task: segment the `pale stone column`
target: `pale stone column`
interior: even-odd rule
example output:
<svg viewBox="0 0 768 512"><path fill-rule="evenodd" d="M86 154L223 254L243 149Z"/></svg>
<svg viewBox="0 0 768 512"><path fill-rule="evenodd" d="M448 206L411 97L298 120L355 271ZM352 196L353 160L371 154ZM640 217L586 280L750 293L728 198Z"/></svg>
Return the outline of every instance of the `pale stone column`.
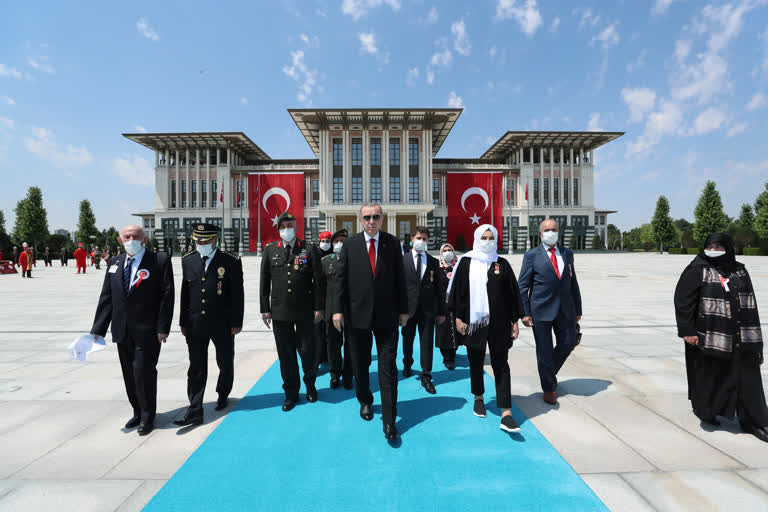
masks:
<svg viewBox="0 0 768 512"><path fill-rule="evenodd" d="M156 166L155 183L155 210L168 210L170 201L169 176L169 168L166 166Z"/></svg>
<svg viewBox="0 0 768 512"><path fill-rule="evenodd" d="M430 138L428 130L423 129L420 144L419 177L420 175L420 202L426 204L432 202L432 184L431 161L430 155L431 143L428 143ZM424 216L426 222L426 213Z"/></svg>
<svg viewBox="0 0 768 512"><path fill-rule="evenodd" d="M155 153L155 169L156 167L156 170L159 165L159 151L156 150Z"/></svg>
<svg viewBox="0 0 768 512"><path fill-rule="evenodd" d="M345 127L343 134L343 183L344 193L343 204L351 204L351 183L352 179L351 172L351 159L350 136L348 127Z"/></svg>
<svg viewBox="0 0 768 512"><path fill-rule="evenodd" d="M397 231L397 213L394 211L390 211L388 214L388 231L389 233L399 237Z"/></svg>
<svg viewBox="0 0 768 512"><path fill-rule="evenodd" d="M403 127L401 142L401 204L408 204L408 137L408 131L405 125Z"/></svg>
<svg viewBox="0 0 768 512"><path fill-rule="evenodd" d="M362 142L363 158L362 178L363 176L363 202L368 203L371 201L371 175L370 152L370 139L369 132L366 128L363 132Z"/></svg>
<svg viewBox="0 0 768 512"><path fill-rule="evenodd" d="M539 174L538 178L539 178L539 192L538 196L539 202L539 207L543 207L543 181L544 177L543 172L544 163L543 154L543 148L540 148L540 153Z"/></svg>
<svg viewBox="0 0 768 512"><path fill-rule="evenodd" d="M319 201L320 205L324 205L327 201L326 185L327 179L326 164L328 156L327 145L327 132L321 129L319 132L319 163L318 167L319 191Z"/></svg>
<svg viewBox="0 0 768 512"><path fill-rule="evenodd" d="M569 199L569 207L573 205L573 189L574 167L574 154L573 147L570 147L569 150L570 154L569 163L569 187L567 192Z"/></svg>
<svg viewBox="0 0 768 512"><path fill-rule="evenodd" d="M177 209L181 209L181 181L179 161L179 151L175 149L175 159L174 164L176 184L176 199L177 197L176 206Z"/></svg>
<svg viewBox="0 0 768 512"><path fill-rule="evenodd" d="M389 135L388 126L383 126L382 139L381 173L382 187L382 203L385 204L389 202L389 181L390 173L389 168L390 164L389 159Z"/></svg>
<svg viewBox="0 0 768 512"><path fill-rule="evenodd" d="M549 185L549 201L550 207L554 207L554 178L555 174L554 161L554 148L550 146L549 150L550 156L550 162L549 166L550 170Z"/></svg>
<svg viewBox="0 0 768 512"><path fill-rule="evenodd" d="M446 191L447 183L447 174L441 174L440 178L441 180L440 202L440 206L447 206L447 189Z"/></svg>
<svg viewBox="0 0 768 512"><path fill-rule="evenodd" d="M560 146L559 151L559 180L558 201L560 206L563 207L564 205L563 197L564 197L563 187L564 167L563 163L564 155L564 150L562 146Z"/></svg>
<svg viewBox="0 0 768 512"><path fill-rule="evenodd" d="M207 188L206 193L208 197L206 199L206 203L207 209L211 207L210 197L211 193L211 185L212 187L211 178L210 162L211 160L211 148L207 146L205 153L206 157L206 161L205 163L206 169L205 171Z"/></svg>

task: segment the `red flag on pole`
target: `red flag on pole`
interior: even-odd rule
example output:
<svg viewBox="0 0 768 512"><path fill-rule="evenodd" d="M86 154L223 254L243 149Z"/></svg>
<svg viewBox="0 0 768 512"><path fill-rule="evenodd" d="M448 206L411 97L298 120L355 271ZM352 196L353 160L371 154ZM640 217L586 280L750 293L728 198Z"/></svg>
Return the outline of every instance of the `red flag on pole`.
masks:
<svg viewBox="0 0 768 512"><path fill-rule="evenodd" d="M480 173L476 172L448 172L447 177L448 229L448 238L450 243L455 244L460 235L464 238L465 247L472 248L474 236L474 230L481 224L493 224L499 232L499 246L501 242L503 228L502 199L491 195L500 193L503 186L503 174L499 172Z"/></svg>
<svg viewBox="0 0 768 512"><path fill-rule="evenodd" d="M508 182L507 187L507 199L508 203L511 202L511 193L512 189L510 185L512 184Z"/></svg>
<svg viewBox="0 0 768 512"><path fill-rule="evenodd" d="M296 230L297 236L304 233L304 214L305 196L304 173L254 173L249 175L249 180L248 184L250 192L249 207L249 215L251 219L251 226L257 226L260 221L260 229L262 248L268 243L280 239L277 224L278 217L287 210L293 213L297 220ZM257 252L258 239L258 229L250 229L249 234L250 252ZM260 192L259 179L264 187L264 193Z"/></svg>
<svg viewBox="0 0 768 512"><path fill-rule="evenodd" d="M528 201L528 183L526 183L525 196L525 200Z"/></svg>
<svg viewBox="0 0 768 512"><path fill-rule="evenodd" d="M220 197L219 199L222 204L223 204L223 189L224 187L222 182L222 184L220 193Z"/></svg>

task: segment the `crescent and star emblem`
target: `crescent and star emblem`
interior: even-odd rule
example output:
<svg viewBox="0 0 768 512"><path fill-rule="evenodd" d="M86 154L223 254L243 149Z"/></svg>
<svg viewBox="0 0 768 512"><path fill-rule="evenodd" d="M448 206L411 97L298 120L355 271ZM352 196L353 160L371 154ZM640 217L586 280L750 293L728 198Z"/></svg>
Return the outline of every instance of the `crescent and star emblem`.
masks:
<svg viewBox="0 0 768 512"><path fill-rule="evenodd" d="M473 195L479 195L484 201L485 205L483 211L480 213L484 213L487 209L489 205L489 197L486 191L479 187L471 187L466 189L462 195L461 200L461 206L464 211L468 213L466 209L465 204L466 199ZM475 211L474 215L470 216L469 218L472 224L480 224L480 218Z"/></svg>
<svg viewBox="0 0 768 512"><path fill-rule="evenodd" d="M286 206L284 211L289 210L291 202L289 195L286 190L280 187L272 187L265 192L263 196L262 201L263 207L266 212L269 213L267 206L267 201L270 197L274 195L278 195L282 197L286 200ZM272 220L274 226L277 226L279 215L276 215Z"/></svg>

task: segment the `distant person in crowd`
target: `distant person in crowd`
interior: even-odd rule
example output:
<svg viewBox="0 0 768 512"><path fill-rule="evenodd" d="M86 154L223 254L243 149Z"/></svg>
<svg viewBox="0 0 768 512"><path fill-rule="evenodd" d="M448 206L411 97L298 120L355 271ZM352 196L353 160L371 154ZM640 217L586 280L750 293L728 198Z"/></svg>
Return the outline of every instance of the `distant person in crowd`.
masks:
<svg viewBox="0 0 768 512"><path fill-rule="evenodd" d="M328 364L330 359L330 348L327 342L327 326L330 320L324 319L314 325L316 359L318 370L321 364ZM313 248L317 253L317 258L319 262L326 256L333 253L331 242L332 233L328 231L324 231L320 233L317 244L313 244ZM325 295L321 294L321 302L325 310Z"/></svg>
<svg viewBox="0 0 768 512"><path fill-rule="evenodd" d="M714 233L705 240L704 248L683 271L675 291L674 300L678 334L685 342L685 353L688 384L688 397L692 404L694 414L706 424L720 426L717 416L733 419L737 417L743 431L768 443L768 413L760 369L763 359L763 340L754 289L750 276L743 264L736 261L732 238L728 234Z"/></svg>
<svg viewBox="0 0 768 512"><path fill-rule="evenodd" d="M404 255L410 252L412 248L411 245L411 238L410 234L405 234L402 239L400 243L400 246L401 254Z"/></svg>
<svg viewBox="0 0 768 512"><path fill-rule="evenodd" d="M21 269L21 277L32 278L31 272L33 267L34 259L31 246L30 248L26 242L22 244L23 249L19 257L17 262Z"/></svg>
<svg viewBox="0 0 768 512"><path fill-rule="evenodd" d="M451 310L446 310L446 321L436 326L436 345L440 350L443 360L444 366L449 370L454 370L457 348L455 317ZM441 246L439 262L440 264L440 276L446 286L451 278L458 259L455 253L454 247L450 244L446 243Z"/></svg>
<svg viewBox="0 0 768 512"><path fill-rule="evenodd" d="M373 420L373 397L370 387L370 370L373 335L376 341L378 360L378 372L384 435L388 441L396 441L398 434L395 424L397 413L397 389L398 383L396 362L398 341L397 325L405 326L408 320L408 303L403 270L403 259L397 238L390 234L381 231L383 212L380 204L364 204L360 209L359 220L365 230L345 240L339 258L336 275L336 297L333 320L335 328L339 331L349 324L357 400L361 403L360 416L367 421Z"/></svg>
<svg viewBox="0 0 768 512"><path fill-rule="evenodd" d="M95 266L96 270L100 270L100 266L102 255L100 248L96 245L93 249L92 256L92 260Z"/></svg>
<svg viewBox="0 0 768 512"><path fill-rule="evenodd" d="M77 273L80 274L81 268L84 275L86 272L86 263L87 253L83 247L83 243L78 243L78 248L74 251L73 256L76 261Z"/></svg>
<svg viewBox="0 0 768 512"><path fill-rule="evenodd" d="M46 246L44 254L44 258L45 266L47 267L52 266L52 257L49 246L48 248Z"/></svg>
<svg viewBox="0 0 768 512"><path fill-rule="evenodd" d="M62 247L60 252L60 256L61 266L68 266L68 256L66 247Z"/></svg>
<svg viewBox="0 0 768 512"><path fill-rule="evenodd" d="M474 396L473 413L479 417L487 417L484 402L484 364L487 346L494 374L497 406L501 409L500 429L510 433L519 431L519 426L511 414L511 374L508 362L508 353L519 333L518 321L523 313L520 292L514 272L510 264L497 254L498 234L496 228L489 224L482 224L475 230L473 248L459 259L449 285L448 309L455 315L455 325L459 342L467 347L470 369L471 391Z"/></svg>
<svg viewBox="0 0 768 512"><path fill-rule="evenodd" d="M407 293L409 320L402 329L403 347L403 376L408 377L412 376L413 354L413 346L417 328L419 333L420 363L421 370L420 377L421 384L428 393L435 394L436 390L432 378L432 368L435 324L440 325L445 321L446 309L446 284L442 276L439 261L427 252L429 241L429 229L424 226L415 226L412 250L403 256L403 262Z"/></svg>
<svg viewBox="0 0 768 512"><path fill-rule="evenodd" d="M133 415L125 425L126 429L138 427L138 435L143 436L153 431L156 412L157 380L157 364L162 343L166 342L172 321L174 306L174 283L171 259L164 255L157 256L143 248L147 239L141 227L129 224L121 230L118 240L124 247L126 254L114 259L105 276L91 331L93 335L104 338L111 323L112 342L116 343L127 396L133 409Z"/></svg>
<svg viewBox="0 0 768 512"><path fill-rule="evenodd" d="M17 246L13 246L12 253L12 261L14 265L16 265L18 261L19 255L18 247Z"/></svg>
<svg viewBox="0 0 768 512"><path fill-rule="evenodd" d="M559 229L555 220L545 220L540 225L540 237L542 244L525 253L519 279L520 289L524 311L523 323L528 327L532 327L535 340L538 368L544 401L552 405L556 404L557 374L578 342L578 326L582 313L582 305L580 291L574 267L574 255L570 249L558 245ZM552 337L553 331L556 339L554 350Z"/></svg>

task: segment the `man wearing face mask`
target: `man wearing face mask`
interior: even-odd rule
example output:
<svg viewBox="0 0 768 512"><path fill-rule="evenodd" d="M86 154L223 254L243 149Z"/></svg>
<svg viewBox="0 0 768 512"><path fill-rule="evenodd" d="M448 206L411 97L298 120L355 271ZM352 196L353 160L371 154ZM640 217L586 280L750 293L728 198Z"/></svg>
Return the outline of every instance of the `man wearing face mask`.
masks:
<svg viewBox="0 0 768 512"><path fill-rule="evenodd" d="M342 331L336 330L330 321L325 322L327 329L328 351L331 367L330 372L331 376L330 387L336 390L341 382L345 389L353 389L353 378L352 361L349 337L349 327L345 326ZM332 319L336 290L336 268L343 243L348 235L348 231L342 228L330 238L334 252L323 257L321 261L322 272L320 284L320 288L325 299L325 318ZM342 345L344 354L342 360Z"/></svg>
<svg viewBox="0 0 768 512"><path fill-rule="evenodd" d="M297 355L297 349L300 354L308 402L316 402L318 398L315 382L316 373L315 346L313 323L322 320L321 292L319 288L321 270L316 251L295 236L296 218L289 212L284 212L278 219L277 225L281 241L267 244L262 257L260 285L260 307L264 323L269 329L274 322L274 332L285 396L282 408L286 412L292 410L299 399L300 383Z"/></svg>
<svg viewBox="0 0 768 512"><path fill-rule="evenodd" d="M329 347L327 341L327 327L325 319L324 319L314 325L315 347L316 364L319 370L320 364L327 364L330 359ZM322 259L326 256L333 253L333 249L331 243L332 233L328 231L324 231L319 234L318 244L312 246L315 251L317 260L322 262ZM321 304L325 306L325 296L321 296Z"/></svg>
<svg viewBox="0 0 768 512"><path fill-rule="evenodd" d="M556 375L577 343L577 329L582 313L582 307L580 291L574 268L574 256L572 250L557 245L559 232L557 223L553 220L544 220L540 226L541 245L530 250L524 256L519 281L520 291L525 314L522 320L525 326L533 328L540 381L543 392L543 400L552 405L556 404L556 394L557 382ZM557 342L553 350L552 337L553 330Z"/></svg>
<svg viewBox="0 0 768 512"><path fill-rule="evenodd" d="M111 322L112 341L116 343L126 390L134 415L125 425L126 429L138 427L138 434L143 437L152 431L156 411L157 377L156 367L162 343L167 339L172 320L174 305L174 287L173 272L170 257L145 250L144 245L147 239L142 228L133 224L123 228L117 240L125 249L125 254L110 258L91 331L97 338L104 337Z"/></svg>
<svg viewBox="0 0 768 512"><path fill-rule="evenodd" d="M187 343L190 365L187 377L187 389L190 405L183 418L173 422L179 426L203 424L203 400L208 372L208 342L213 341L219 373L216 389L218 396L216 410L222 410L228 406L228 397L233 387L234 373L234 347L235 335L239 334L243 326L244 296L242 262L238 257L224 251L217 247L219 227L211 224L200 224L195 226L192 236L196 249L182 258L183 279L181 291L180 326Z"/></svg>

